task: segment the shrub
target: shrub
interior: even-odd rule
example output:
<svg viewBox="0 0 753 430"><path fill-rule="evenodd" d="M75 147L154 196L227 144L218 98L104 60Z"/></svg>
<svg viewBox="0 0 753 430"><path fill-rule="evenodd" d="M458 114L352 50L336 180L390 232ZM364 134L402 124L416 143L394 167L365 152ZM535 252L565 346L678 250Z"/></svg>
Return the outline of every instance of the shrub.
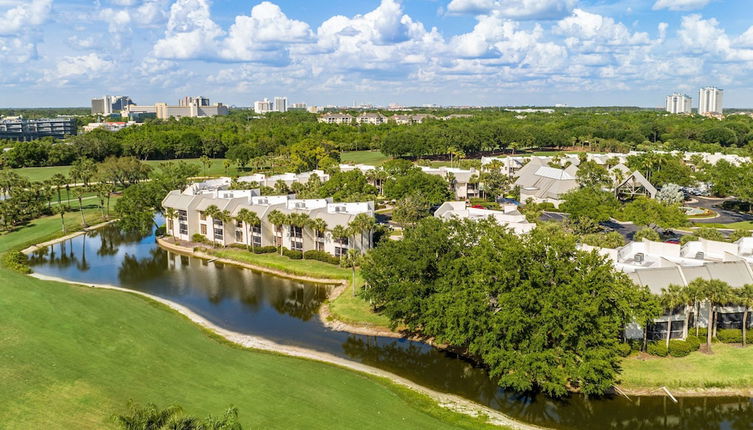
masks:
<svg viewBox="0 0 753 430"><path fill-rule="evenodd" d="M691 241L696 241L700 238L699 237L693 234L686 234L688 235L683 235L680 240L680 244L683 245L684 245Z"/></svg>
<svg viewBox="0 0 753 430"><path fill-rule="evenodd" d="M647 227L640 230L634 234L633 241L640 241L644 238L651 241L659 241L660 237L658 233L654 230Z"/></svg>
<svg viewBox="0 0 753 430"><path fill-rule="evenodd" d="M158 237L167 235L166 234L166 229L165 225L161 225L155 231L155 235Z"/></svg>
<svg viewBox="0 0 753 430"><path fill-rule="evenodd" d="M329 254L323 251L313 250L309 250L304 253L304 259L315 260L335 265L339 265L340 259Z"/></svg>
<svg viewBox="0 0 753 430"><path fill-rule="evenodd" d="M256 254L266 254L273 253L277 252L277 248L274 246L259 246L253 248L253 252Z"/></svg>
<svg viewBox="0 0 753 430"><path fill-rule="evenodd" d="M230 245L228 245L232 248L247 250L251 248L247 246L247 245L239 243L234 243Z"/></svg>
<svg viewBox="0 0 753 430"><path fill-rule="evenodd" d="M688 335L685 340L688 344L690 347L691 351L696 351L700 349L700 346L702 342L700 338L694 335Z"/></svg>
<svg viewBox="0 0 753 430"><path fill-rule="evenodd" d="M669 345L669 349L668 351L670 356L677 357L684 357L690 354L692 350L692 346L688 341L682 340L670 340Z"/></svg>
<svg viewBox="0 0 753 430"><path fill-rule="evenodd" d="M742 343L742 331L737 329L721 329L717 331L717 338L720 342L725 343Z"/></svg>
<svg viewBox="0 0 753 430"><path fill-rule="evenodd" d="M207 241L207 239L202 235L197 233L192 236L192 241L198 243L206 243Z"/></svg>
<svg viewBox="0 0 753 430"><path fill-rule="evenodd" d="M2 254L2 266L8 269L19 273L26 274L31 273L31 270L27 263L27 256L21 252L16 251L16 252L11 251L6 253Z"/></svg>
<svg viewBox="0 0 753 430"><path fill-rule="evenodd" d="M725 241L725 236L715 228L702 227L696 230L695 233L696 236L709 240L718 241Z"/></svg>
<svg viewBox="0 0 753 430"><path fill-rule="evenodd" d="M699 328L698 329L698 333L697 335L699 339L703 343L705 343L705 339L707 338L707 328L701 327ZM694 333L695 331L695 329L691 329L693 330Z"/></svg>
<svg viewBox="0 0 753 430"><path fill-rule="evenodd" d="M297 251L293 250L283 249L283 255L291 259L297 260L302 259L303 256L301 251Z"/></svg>
<svg viewBox="0 0 753 430"><path fill-rule="evenodd" d="M623 246L625 243L624 237L620 233L614 232L608 233L598 233L588 234L581 236L582 243L592 246L606 248L617 248Z"/></svg>
<svg viewBox="0 0 753 430"><path fill-rule="evenodd" d="M665 357L669 354L666 346L664 342L649 342L647 349L648 354L657 356L661 357Z"/></svg>
<svg viewBox="0 0 753 430"><path fill-rule="evenodd" d="M622 357L627 357L632 351L631 345L628 343L619 343L617 346L617 350L618 354Z"/></svg>

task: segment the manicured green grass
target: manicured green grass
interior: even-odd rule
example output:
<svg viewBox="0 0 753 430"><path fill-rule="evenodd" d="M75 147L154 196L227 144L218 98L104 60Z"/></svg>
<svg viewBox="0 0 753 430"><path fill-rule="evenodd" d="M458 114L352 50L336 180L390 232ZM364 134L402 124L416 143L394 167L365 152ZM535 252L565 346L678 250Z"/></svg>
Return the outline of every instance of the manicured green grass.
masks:
<svg viewBox="0 0 753 430"><path fill-rule="evenodd" d="M669 357L663 358L652 357L644 361L634 356L629 357L623 360L622 385L627 388L656 387L666 386L670 388L750 388L753 384L753 345L745 348L734 345L717 343L712 346L714 353L710 355L699 352L693 352L688 357L676 358Z"/></svg>
<svg viewBox="0 0 753 430"><path fill-rule="evenodd" d="M377 150L373 151L354 151L342 152L340 156L343 163L352 163L373 165L377 166L382 164L391 158L383 154Z"/></svg>
<svg viewBox="0 0 753 430"><path fill-rule="evenodd" d="M205 169L199 159L185 159L181 160L148 160L144 162L153 167L157 167L160 163L164 163L170 161L184 161L188 163L196 165L200 167L199 175L216 176L228 175L233 176L248 174L249 172L239 170L235 164L231 165L226 172L224 165L224 159L213 159L210 167ZM52 167L32 167L13 169L12 170L20 175L25 176L33 181L42 181L50 178L55 174L60 173L67 176L70 171L71 166L54 166Z"/></svg>
<svg viewBox="0 0 753 430"><path fill-rule="evenodd" d="M109 418L113 413L124 411L128 400L162 405L179 404L190 414L203 416L221 411L231 405L238 406L245 428L362 428L366 429L401 428L490 428L480 421L448 411L426 397L383 380L321 363L244 349L230 344L212 335L165 307L140 296L38 280L0 268L0 400L0 419L3 428L113 428ZM54 222L43 218L25 228L0 237L0 252L43 240L54 233Z"/></svg>
<svg viewBox="0 0 753 430"><path fill-rule="evenodd" d="M730 224L710 223L694 223L693 225L696 227L704 227L724 229L730 229L737 230L735 229L749 230L753 230L753 221L740 221L742 222L728 223Z"/></svg>
<svg viewBox="0 0 753 430"><path fill-rule="evenodd" d="M343 279L352 282L352 269L338 267L330 264L312 260L295 260L276 254L254 254L247 251L236 249L213 250L211 254L221 257L266 267L294 275L318 277L328 279ZM353 296L351 285L348 285L347 289L337 298L330 303L330 311L336 319L353 324L368 325L384 327L389 326L389 319L372 311L371 306L361 298ZM357 271L356 281L359 286L364 282Z"/></svg>

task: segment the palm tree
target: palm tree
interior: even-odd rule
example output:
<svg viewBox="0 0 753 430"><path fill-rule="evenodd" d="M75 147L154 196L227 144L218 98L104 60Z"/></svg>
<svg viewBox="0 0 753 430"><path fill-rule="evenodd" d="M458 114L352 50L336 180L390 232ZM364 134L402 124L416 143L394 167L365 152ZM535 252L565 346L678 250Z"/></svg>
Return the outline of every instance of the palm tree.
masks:
<svg viewBox="0 0 753 430"><path fill-rule="evenodd" d="M204 216L212 219L212 223L210 226L210 233L211 235L210 240L215 241L214 236L214 224L215 220L222 221L221 216L222 218L222 211L215 205L211 205L204 210ZM224 230L224 223L223 228Z"/></svg>
<svg viewBox="0 0 753 430"><path fill-rule="evenodd" d="M747 344L747 326L749 311L750 308L753 307L753 284L747 284L737 291L736 298L739 303L744 306L743 314L742 329L742 344L744 348Z"/></svg>
<svg viewBox="0 0 753 430"><path fill-rule="evenodd" d="M309 215L305 213L291 213L288 217L288 221L291 226L291 232L293 227L299 227L302 231L302 240L303 238L303 231L306 227L310 225L311 219ZM302 247L302 255L303 253L303 245Z"/></svg>
<svg viewBox="0 0 753 430"><path fill-rule="evenodd" d="M678 306L685 303L684 292L682 286L671 284L667 288L662 290L662 294L660 298L662 305L668 313L667 328L666 343L666 347L669 348L669 343L671 336L671 331L672 321L674 313L674 309Z"/></svg>
<svg viewBox="0 0 753 430"><path fill-rule="evenodd" d="M253 238L250 231L252 226L254 227L260 225L261 221L256 212L250 210L243 208L239 210L236 219L246 224L247 228L247 239L250 243L253 252L255 249Z"/></svg>
<svg viewBox="0 0 753 430"><path fill-rule="evenodd" d="M695 283L691 282L685 288L686 307L692 307L694 315L695 336L698 336L699 332L699 323L700 303L704 300L703 291ZM689 331L689 327L687 327L689 318L688 312L686 310L686 326L684 331L686 335Z"/></svg>
<svg viewBox="0 0 753 430"><path fill-rule="evenodd" d="M66 207L63 205L59 204L58 206L54 208L54 212L59 214L61 219L62 231L64 235L67 233L66 228L64 216L66 212Z"/></svg>
<svg viewBox="0 0 753 430"><path fill-rule="evenodd" d="M174 240L175 240L174 228L174 219L178 216L178 212L173 208L168 207L165 211L165 215L169 221L168 224L170 227L170 233Z"/></svg>
<svg viewBox="0 0 753 430"><path fill-rule="evenodd" d="M275 209L268 214L268 220L273 224L275 228L276 234L275 240L277 241L277 234L282 235L282 226L287 223L287 215L286 215L280 211ZM281 256L282 254L282 236L279 239L279 250Z"/></svg>
<svg viewBox="0 0 753 430"><path fill-rule="evenodd" d="M87 187L83 186L78 187L74 188L74 194L77 199L79 203L79 207L82 220L82 224L84 227L88 227L88 224L87 224L85 219L82 200L87 190Z"/></svg>
<svg viewBox="0 0 753 430"><path fill-rule="evenodd" d="M311 229L317 233L317 234L321 234L323 236L327 229L327 225L326 221L320 218L317 218L312 220L310 225Z"/></svg>
<svg viewBox="0 0 753 430"><path fill-rule="evenodd" d="M57 190L58 202L59 206L61 203L61 188L68 183L65 177L65 176L59 173L57 173L51 177L51 183L55 186Z"/></svg>
<svg viewBox="0 0 753 430"><path fill-rule="evenodd" d="M352 283L351 285L352 289L352 293L355 298L356 294L356 267L360 262L360 254L354 249L349 249L345 255L343 259L346 267L350 267L352 270Z"/></svg>
<svg viewBox="0 0 753 430"><path fill-rule="evenodd" d="M708 304L707 344L707 352L711 354L711 341L712 337L715 333L716 321L714 310L716 306L728 302L732 297L731 287L726 282L714 279L706 280L698 278L692 282L697 283L702 290L705 298Z"/></svg>
<svg viewBox="0 0 753 430"><path fill-rule="evenodd" d="M109 201L109 197L112 190L112 185L106 182L101 182L93 186L93 188L100 202L100 208L103 216L106 220L109 216L109 204L108 202L107 212L105 212L105 200Z"/></svg>
<svg viewBox="0 0 753 430"><path fill-rule="evenodd" d="M374 229L376 227L376 223L373 217L365 213L362 213L357 215L349 225L349 227L352 231L354 236L357 234L361 236L360 245L360 252L363 253L364 245L363 241L364 233L369 233L369 246L371 241L371 233Z"/></svg>
<svg viewBox="0 0 753 430"><path fill-rule="evenodd" d="M331 235L332 233L332 238L337 241L339 240L346 239L347 241L349 234L349 229L342 225L336 225L332 230Z"/></svg>

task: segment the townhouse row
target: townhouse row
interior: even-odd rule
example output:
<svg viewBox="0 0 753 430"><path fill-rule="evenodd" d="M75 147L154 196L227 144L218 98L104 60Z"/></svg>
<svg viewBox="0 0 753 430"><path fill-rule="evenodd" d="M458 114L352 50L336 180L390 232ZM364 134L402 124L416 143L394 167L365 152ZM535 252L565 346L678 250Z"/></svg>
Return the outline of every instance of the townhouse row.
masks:
<svg viewBox="0 0 753 430"><path fill-rule="evenodd" d="M204 183L193 185L183 191L173 190L162 200L162 208L175 210L175 217L166 219L167 232L183 241L192 241L197 234L206 239L224 246L239 244L250 246L275 246L300 251L318 250L337 256L345 255L349 249L364 251L373 246L373 230L355 234L348 234L344 237L337 237L332 233L339 227L347 229L358 215L363 214L374 219L374 202L334 203L329 199L298 199L290 195L262 196L255 190L229 190L218 187L213 188ZM269 215L278 212L288 217L295 214L305 215L310 222L303 225L299 222L287 221L281 225L276 225ZM253 225L243 221L241 214L244 209L255 213L260 223ZM211 207L216 207L219 212L227 215L212 215Z"/></svg>

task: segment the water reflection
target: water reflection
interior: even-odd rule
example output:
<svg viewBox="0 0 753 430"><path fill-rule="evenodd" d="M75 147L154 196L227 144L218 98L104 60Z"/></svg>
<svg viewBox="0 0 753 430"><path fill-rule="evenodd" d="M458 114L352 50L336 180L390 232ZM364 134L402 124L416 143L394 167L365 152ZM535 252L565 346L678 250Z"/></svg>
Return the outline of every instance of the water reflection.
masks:
<svg viewBox="0 0 753 430"><path fill-rule="evenodd" d="M329 287L279 278L165 251L157 246L153 235L143 236L125 234L110 226L37 251L29 259L36 272L85 283L112 284L157 295L184 305L216 324L232 330L262 336L280 343L320 350L389 371L435 390L457 394L499 410L521 420L543 426L562 429L722 429L726 430L753 429L753 405L749 398L686 398L675 404L666 397L639 397L629 400L622 397L590 400L578 395L564 400L552 400L543 396L513 393L502 390L488 376L485 370L450 352L440 351L421 343L398 339L354 335L327 330L318 318L318 309L329 293Z"/></svg>

